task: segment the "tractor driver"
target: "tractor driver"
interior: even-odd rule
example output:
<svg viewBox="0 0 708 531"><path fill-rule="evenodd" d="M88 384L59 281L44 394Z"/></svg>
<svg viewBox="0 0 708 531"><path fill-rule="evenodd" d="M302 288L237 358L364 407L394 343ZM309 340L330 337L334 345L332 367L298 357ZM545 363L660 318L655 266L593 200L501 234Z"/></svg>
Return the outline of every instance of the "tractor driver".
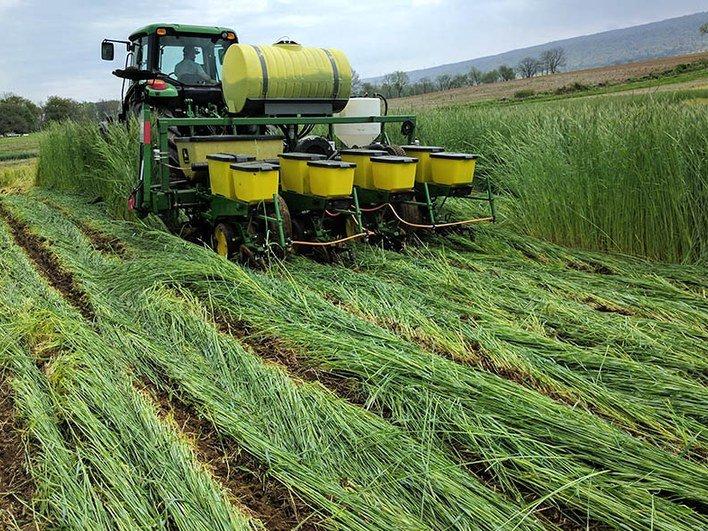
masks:
<svg viewBox="0 0 708 531"><path fill-rule="evenodd" d="M199 52L195 46L185 46L183 50L184 59L177 64L174 71L179 81L189 84L208 83L212 82L211 78L206 74L202 66L195 62L196 56Z"/></svg>

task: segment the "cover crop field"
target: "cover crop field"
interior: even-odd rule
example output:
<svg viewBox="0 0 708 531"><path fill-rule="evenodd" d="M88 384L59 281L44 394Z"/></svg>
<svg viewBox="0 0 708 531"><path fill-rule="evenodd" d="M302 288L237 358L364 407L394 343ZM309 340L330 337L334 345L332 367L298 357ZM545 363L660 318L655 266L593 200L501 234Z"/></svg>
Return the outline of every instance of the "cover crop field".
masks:
<svg viewBox="0 0 708 531"><path fill-rule="evenodd" d="M420 114L421 141L481 152L480 179L491 179L500 196L501 223L465 233L434 236L398 254L360 244L353 265L321 264L298 255L263 272L244 268L162 230L157 222L141 224L129 219L124 203L134 177L135 133L116 125L105 140L94 126L71 124L55 126L42 137L36 186L24 191L22 170L0 183L0 301L0 528L39 529L642 529L695 530L708 528L708 301L707 236L708 114L699 93L529 104L512 108L434 110Z"/></svg>

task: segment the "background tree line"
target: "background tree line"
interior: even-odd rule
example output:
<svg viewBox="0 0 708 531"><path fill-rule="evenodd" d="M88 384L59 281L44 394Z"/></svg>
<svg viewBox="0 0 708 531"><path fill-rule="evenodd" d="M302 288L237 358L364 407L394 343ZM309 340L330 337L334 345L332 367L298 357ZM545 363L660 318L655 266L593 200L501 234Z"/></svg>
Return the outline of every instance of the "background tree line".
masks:
<svg viewBox="0 0 708 531"><path fill-rule="evenodd" d="M72 99L55 96L49 97L44 104L38 105L26 98L13 94L0 95L0 135L29 133L37 131L51 122L71 119L77 121L100 121L106 116L116 116L120 109L120 102L116 100L93 102L78 102Z"/></svg>
<svg viewBox="0 0 708 531"><path fill-rule="evenodd" d="M558 73L567 63L566 53L563 48L557 47L545 51L538 57L527 57L523 59L514 67L503 65L491 71L483 72L473 66L467 73L451 74L442 74L433 79L423 78L413 83L406 72L398 71L386 75L380 83L361 82L355 73L353 90L355 95L359 95L380 93L388 98L394 98L428 93L438 91L443 91L470 86L508 81L519 78L531 78L538 75L545 75Z"/></svg>

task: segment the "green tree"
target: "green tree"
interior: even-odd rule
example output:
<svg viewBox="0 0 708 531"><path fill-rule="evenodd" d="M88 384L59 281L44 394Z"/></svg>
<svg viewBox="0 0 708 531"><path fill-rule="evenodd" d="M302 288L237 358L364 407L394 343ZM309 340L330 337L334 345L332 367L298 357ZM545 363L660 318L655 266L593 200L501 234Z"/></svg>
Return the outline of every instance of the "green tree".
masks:
<svg viewBox="0 0 708 531"><path fill-rule="evenodd" d="M453 88L459 88L464 87L468 85L468 79L466 74L458 74L454 76L453 76L450 84L452 89Z"/></svg>
<svg viewBox="0 0 708 531"><path fill-rule="evenodd" d="M500 79L503 81L508 81L512 80L516 78L516 73L513 68L512 68L507 65L501 65L498 70Z"/></svg>
<svg viewBox="0 0 708 531"><path fill-rule="evenodd" d="M702 34L708 34L708 22L707 22L700 26L699 30L701 33Z"/></svg>
<svg viewBox="0 0 708 531"><path fill-rule="evenodd" d="M449 74L442 74L436 77L436 82L439 90L443 91L451 89L452 79Z"/></svg>
<svg viewBox="0 0 708 531"><path fill-rule="evenodd" d="M121 110L121 102L118 100L101 100L95 103L99 121L102 120L106 117L110 117L117 118L117 117Z"/></svg>
<svg viewBox="0 0 708 531"><path fill-rule="evenodd" d="M9 94L0 98L0 134L14 133L23 134L32 132L38 130L41 112L40 108L28 99L13 94Z"/></svg>
<svg viewBox="0 0 708 531"><path fill-rule="evenodd" d="M474 86L478 85L482 82L482 78L483 74L479 69L475 67L471 67L467 74L467 80L469 85Z"/></svg>
<svg viewBox="0 0 708 531"><path fill-rule="evenodd" d="M496 70L492 70L487 72L482 75L482 83L486 84L495 83L500 80L500 75L498 71Z"/></svg>
<svg viewBox="0 0 708 531"><path fill-rule="evenodd" d="M82 111L81 105L73 99L58 97L60 96L50 96L44 106L44 124L57 121L74 120L78 120L85 116L85 110Z"/></svg>
<svg viewBox="0 0 708 531"><path fill-rule="evenodd" d="M352 96L359 96L363 94L362 89L363 91L363 86L359 75L356 71L352 69Z"/></svg>
<svg viewBox="0 0 708 531"><path fill-rule="evenodd" d="M384 78L384 85L389 87L392 94L396 97L401 97L406 87L409 85L410 81L409 77L407 73L402 71L398 71L388 74Z"/></svg>
<svg viewBox="0 0 708 531"><path fill-rule="evenodd" d="M423 94L431 92L435 90L435 84L427 77L423 77L417 84L419 87L420 93L424 93Z"/></svg>

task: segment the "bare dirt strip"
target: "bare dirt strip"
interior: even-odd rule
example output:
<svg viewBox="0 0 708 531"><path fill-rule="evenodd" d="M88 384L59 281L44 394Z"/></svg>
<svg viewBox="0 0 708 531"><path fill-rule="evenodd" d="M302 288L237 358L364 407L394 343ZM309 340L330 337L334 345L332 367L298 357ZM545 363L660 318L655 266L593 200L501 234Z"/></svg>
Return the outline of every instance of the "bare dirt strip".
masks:
<svg viewBox="0 0 708 531"><path fill-rule="evenodd" d="M264 523L267 529L277 531L294 529L315 530L320 518L314 515L313 510L295 497L285 486L267 476L267 470L252 456L240 448L235 448L232 440L222 438L210 423L202 418L188 405L184 403L175 396L162 391L147 381L142 381L143 392L147 394L155 405L161 418L166 421L173 422L182 435L189 441L199 460L226 491L234 503L244 508L254 517Z"/></svg>
<svg viewBox="0 0 708 531"><path fill-rule="evenodd" d="M59 260L49 247L45 239L31 232L27 225L10 213L4 206L0 205L0 215L7 223L14 240L27 254L35 265L38 272L56 289L61 293L63 297L79 311L84 318L92 322L96 319L95 313L86 295L79 287L72 274L63 268Z"/></svg>
<svg viewBox="0 0 708 531"><path fill-rule="evenodd" d="M16 416L11 388L5 374L0 371L0 529L10 529L16 526L23 530L36 529L31 502L35 487L34 483L25 467L25 446L22 436L22 428Z"/></svg>

